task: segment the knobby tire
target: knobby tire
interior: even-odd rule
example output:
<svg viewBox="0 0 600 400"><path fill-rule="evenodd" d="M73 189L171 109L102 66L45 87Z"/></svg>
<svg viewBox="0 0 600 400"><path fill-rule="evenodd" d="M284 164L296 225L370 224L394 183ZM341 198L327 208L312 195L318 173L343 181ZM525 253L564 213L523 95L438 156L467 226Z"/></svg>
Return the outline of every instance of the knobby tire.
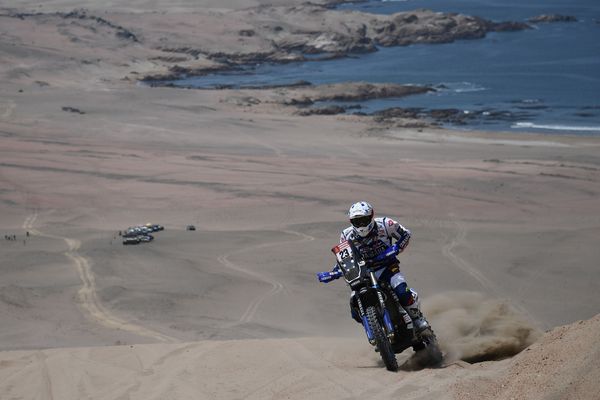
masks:
<svg viewBox="0 0 600 400"><path fill-rule="evenodd" d="M380 322L376 308L373 305L367 308L366 312L368 323L373 334L380 355L385 365L387 370L395 372L398 371L398 366L396 358L390 342L384 331Z"/></svg>

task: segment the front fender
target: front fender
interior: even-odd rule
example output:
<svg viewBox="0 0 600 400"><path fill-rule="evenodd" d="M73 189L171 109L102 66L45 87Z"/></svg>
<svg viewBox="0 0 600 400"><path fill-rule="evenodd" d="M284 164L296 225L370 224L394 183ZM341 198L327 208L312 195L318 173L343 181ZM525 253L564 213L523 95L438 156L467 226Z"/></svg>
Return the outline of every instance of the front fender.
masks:
<svg viewBox="0 0 600 400"><path fill-rule="evenodd" d="M380 309L381 305L378 294L380 292L376 289L372 288L363 288L358 292L355 295L362 305L365 309L370 306L374 306Z"/></svg>

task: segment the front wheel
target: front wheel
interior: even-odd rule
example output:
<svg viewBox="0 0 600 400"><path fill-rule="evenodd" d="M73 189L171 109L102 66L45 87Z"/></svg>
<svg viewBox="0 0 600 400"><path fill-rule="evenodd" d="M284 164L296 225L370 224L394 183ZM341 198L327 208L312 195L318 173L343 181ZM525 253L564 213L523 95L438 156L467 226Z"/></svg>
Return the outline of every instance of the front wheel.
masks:
<svg viewBox="0 0 600 400"><path fill-rule="evenodd" d="M395 372L398 370L398 366L396 358L390 342L383 329L376 309L373 305L366 309L366 314L370 330L373 334L377 348L387 370Z"/></svg>

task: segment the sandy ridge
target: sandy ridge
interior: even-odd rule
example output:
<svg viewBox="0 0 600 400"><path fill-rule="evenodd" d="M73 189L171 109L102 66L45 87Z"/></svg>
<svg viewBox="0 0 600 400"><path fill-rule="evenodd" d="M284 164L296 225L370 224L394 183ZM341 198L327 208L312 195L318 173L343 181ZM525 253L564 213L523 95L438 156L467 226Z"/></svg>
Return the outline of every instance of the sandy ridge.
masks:
<svg viewBox="0 0 600 400"><path fill-rule="evenodd" d="M456 254L453 250L465 242L467 231L464 224L458 220L450 213L451 220L457 228L457 234L453 235L451 240L443 246L442 251L445 256L452 261L453 264L464 272L465 272L479 282L483 288L493 293L497 292L495 286L483 274L483 273L474 268L465 260Z"/></svg>
<svg viewBox="0 0 600 400"><path fill-rule="evenodd" d="M600 315L591 319L556 328L513 359L473 365L462 362L448 364L439 369L405 370L394 373L382 371L375 353L361 345L363 341L333 338L314 338L213 341L173 344L152 344L129 346L111 346L94 349L74 348L4 352L0 354L0 392L4 397L78 400L83 398L106 399L223 399L340 399L374 397L384 399L404 398L411 399L502 399L545 399L545 394L564 399L595 399L599 391L594 384L598 377L597 346ZM591 348L588 356L580 356L580 349Z"/></svg>

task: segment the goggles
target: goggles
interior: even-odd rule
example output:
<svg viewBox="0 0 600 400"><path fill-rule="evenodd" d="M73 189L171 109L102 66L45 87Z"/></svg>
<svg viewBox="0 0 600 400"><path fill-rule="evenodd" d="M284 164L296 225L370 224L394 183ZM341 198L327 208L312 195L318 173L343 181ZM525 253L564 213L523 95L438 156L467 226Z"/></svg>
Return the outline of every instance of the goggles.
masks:
<svg viewBox="0 0 600 400"><path fill-rule="evenodd" d="M363 216L350 219L351 224L355 227L357 228L366 227L370 224L374 216L370 215L368 216Z"/></svg>

